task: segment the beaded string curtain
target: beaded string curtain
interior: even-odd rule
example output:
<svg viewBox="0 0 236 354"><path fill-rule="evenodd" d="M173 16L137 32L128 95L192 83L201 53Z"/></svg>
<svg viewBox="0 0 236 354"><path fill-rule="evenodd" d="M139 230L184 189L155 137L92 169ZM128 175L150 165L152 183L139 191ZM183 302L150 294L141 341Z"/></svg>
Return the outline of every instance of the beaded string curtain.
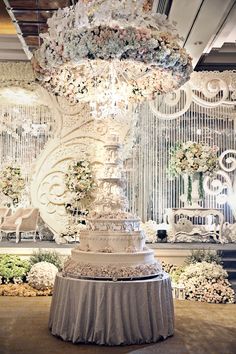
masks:
<svg viewBox="0 0 236 354"><path fill-rule="evenodd" d="M191 89L191 100L188 104L189 96L189 92L182 90L177 101L174 96L172 105L168 99L163 99L163 96L159 96L153 104L154 108L148 104L143 105L141 109L137 127L136 128L137 138L132 152L132 156L127 163L128 187L128 194L130 201L131 210L141 217L143 221L152 219L160 223L163 222L166 208L175 208L183 207L183 203L180 200L180 195L184 192L183 179L179 177L171 180L168 175L169 149L178 142L195 141L212 145L217 145L219 148L219 154L228 149L236 149L236 112L234 104L235 100L235 91L229 90L227 93L227 100L225 93L226 87L222 83L220 88L206 97L206 92L202 92L198 90ZM215 196L206 194L203 206L207 208L217 208L223 211L226 221L233 222L232 209L226 204L218 204Z"/></svg>
<svg viewBox="0 0 236 354"><path fill-rule="evenodd" d="M47 142L52 136L52 125L53 121L50 110L47 106L41 105L16 105L13 104L9 105L0 105L0 166L1 168L8 165L15 166L19 166L26 181L26 195L28 188L29 178L32 168L32 164L37 158Z"/></svg>

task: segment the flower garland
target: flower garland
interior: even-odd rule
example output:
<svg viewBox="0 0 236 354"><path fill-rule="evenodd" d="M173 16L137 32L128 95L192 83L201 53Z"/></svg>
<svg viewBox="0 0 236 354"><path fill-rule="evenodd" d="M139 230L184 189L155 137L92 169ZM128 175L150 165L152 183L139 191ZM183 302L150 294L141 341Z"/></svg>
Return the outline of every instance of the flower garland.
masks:
<svg viewBox="0 0 236 354"><path fill-rule="evenodd" d="M217 169L218 165L218 159L217 155L218 147L216 146L211 147L197 142L189 141L185 143L180 143L170 150L170 156L169 171L172 176L187 174L188 176L188 186L187 199L190 204L192 200L192 184L194 175L198 174L199 180L199 195L202 200L204 196L203 181L203 174L206 173L211 174Z"/></svg>
<svg viewBox="0 0 236 354"><path fill-rule="evenodd" d="M18 203L23 190L25 186L25 182L21 174L21 171L19 167L8 166L1 170L0 173L0 189L2 193L11 199L14 206L17 206Z"/></svg>
<svg viewBox="0 0 236 354"><path fill-rule="evenodd" d="M68 172L65 176L65 183L70 193L70 197L67 201L65 205L66 208L69 212L79 214L85 215L88 213L85 211L81 211L81 207L82 203L88 204L92 200L92 195L96 188L96 185L91 166L89 162L85 160L80 160L72 163L69 167Z"/></svg>
<svg viewBox="0 0 236 354"><path fill-rule="evenodd" d="M159 93L165 93L178 88L188 80L192 70L191 59L179 43L180 39L173 25L166 20L166 16L142 10L145 0L105 0L101 1L95 0L90 1L80 0L75 6L59 9L48 21L49 31L41 36L44 42L34 54L32 62L37 78L45 88L57 95L64 96L70 101L75 103L81 100L103 102L107 101L107 92L112 89L113 95L121 101L133 100L137 101L147 98L152 98Z"/></svg>

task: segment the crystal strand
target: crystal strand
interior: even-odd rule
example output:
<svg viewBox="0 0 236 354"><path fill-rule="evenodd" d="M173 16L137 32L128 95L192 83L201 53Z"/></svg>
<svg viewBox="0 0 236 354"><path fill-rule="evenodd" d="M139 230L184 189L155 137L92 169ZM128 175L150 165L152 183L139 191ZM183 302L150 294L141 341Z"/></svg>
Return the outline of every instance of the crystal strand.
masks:
<svg viewBox="0 0 236 354"><path fill-rule="evenodd" d="M158 169L157 162L157 139L158 133L159 121L157 117L153 115L153 119L155 119L155 142L154 149L155 163L154 176L155 186L154 190L155 196L155 220L157 220L158 206L158 201L157 190L158 188L157 177L158 179L157 174Z"/></svg>
<svg viewBox="0 0 236 354"><path fill-rule="evenodd" d="M143 116L142 114L140 118L139 129L139 147L138 145L139 151L139 166L138 183L137 182L138 190L138 214L141 218L142 216L142 201L143 203L142 196L142 189L143 187L142 182L143 184L142 177L142 166L141 168L142 160L142 133L141 135L142 128L142 124Z"/></svg>
<svg viewBox="0 0 236 354"><path fill-rule="evenodd" d="M148 193L149 197L148 196L149 206L149 212L147 216L147 220L152 219L153 221L153 198L152 179L153 172L152 165L152 157L153 139L152 121L151 116L150 109L148 109L149 125L149 137L150 137L148 146L149 162L149 169L150 173L148 173L149 183L149 189Z"/></svg>
<svg viewBox="0 0 236 354"><path fill-rule="evenodd" d="M144 133L144 163L143 168L144 182L144 186L143 190L144 194L144 204L145 208L143 208L143 213L142 218L145 222L146 221L147 205L146 190L147 192L147 180L146 176L147 170L147 142L148 144L147 137L147 123L148 125L147 118L148 120L147 114L147 110L145 110L145 116Z"/></svg>
<svg viewBox="0 0 236 354"><path fill-rule="evenodd" d="M154 155L155 139L155 126L154 121L155 117L154 116L150 110L150 108L149 107L150 117L151 115L152 127L152 144L151 148L152 156L152 201L153 199L152 206L152 214L153 220L157 221L156 220L155 205L155 191L154 168L154 159L155 153Z"/></svg>

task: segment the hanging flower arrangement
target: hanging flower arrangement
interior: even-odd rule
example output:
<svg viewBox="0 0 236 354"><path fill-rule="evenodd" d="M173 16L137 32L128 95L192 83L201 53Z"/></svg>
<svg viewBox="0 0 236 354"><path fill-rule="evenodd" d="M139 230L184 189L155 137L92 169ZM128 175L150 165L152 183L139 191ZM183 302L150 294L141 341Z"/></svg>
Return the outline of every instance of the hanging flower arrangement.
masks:
<svg viewBox="0 0 236 354"><path fill-rule="evenodd" d="M17 206L19 202L22 192L25 187L25 182L21 174L21 171L19 167L8 166L1 170L0 173L0 189L3 194L11 199L14 206Z"/></svg>
<svg viewBox="0 0 236 354"><path fill-rule="evenodd" d="M96 188L96 184L95 180L91 166L89 162L85 160L80 160L72 163L69 167L68 172L65 176L65 183L67 188L70 193L70 199L66 202L65 206L68 211L72 213L87 215L86 211L83 212L81 209L81 204L88 204L92 200L93 194Z"/></svg>
<svg viewBox="0 0 236 354"><path fill-rule="evenodd" d="M112 89L114 96L119 97L119 102L134 101L153 98L159 93L166 93L176 89L188 81L192 70L191 58L182 47L180 39L173 24L169 23L166 16L148 11L145 0L111 0L93 1L79 0L75 6L59 9L48 21L49 31L41 35L43 42L39 49L34 54L32 61L36 77L45 88L57 95L64 96L73 103L83 100L103 103L107 101L107 95Z"/></svg>
<svg viewBox="0 0 236 354"><path fill-rule="evenodd" d="M170 154L169 172L172 176L183 175L188 175L188 187L187 200L191 205L192 197L192 186L193 178L197 173L199 180L199 196L202 200L204 196L203 181L203 174L212 174L218 167L218 156L217 158L218 146L212 146L214 147L195 142L189 141L184 143L180 143L171 149Z"/></svg>

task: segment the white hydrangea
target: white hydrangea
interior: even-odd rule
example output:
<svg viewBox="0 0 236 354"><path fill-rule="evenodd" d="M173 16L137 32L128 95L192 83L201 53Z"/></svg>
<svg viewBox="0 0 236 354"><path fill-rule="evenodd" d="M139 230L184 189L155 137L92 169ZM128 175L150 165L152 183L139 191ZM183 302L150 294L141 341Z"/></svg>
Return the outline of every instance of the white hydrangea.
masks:
<svg viewBox="0 0 236 354"><path fill-rule="evenodd" d="M189 279L191 278L195 278L195 276L198 281L202 278L211 280L214 279L215 280L227 278L227 273L223 268L221 265L214 263L209 263L205 261L201 262L200 262L192 264L186 267L184 272L180 277L183 283Z"/></svg>
<svg viewBox="0 0 236 354"><path fill-rule="evenodd" d="M203 302L216 303L234 303L234 292L229 283L227 279L227 273L220 264L213 263L209 263L204 261L197 263L188 265L180 276L179 279L179 284L184 284L185 288L185 295L186 299L194 300Z"/></svg>
<svg viewBox="0 0 236 354"><path fill-rule="evenodd" d="M57 267L54 265L48 262L40 262L33 265L27 277L29 285L38 290L46 290L53 287L56 275L58 271Z"/></svg>
<svg viewBox="0 0 236 354"><path fill-rule="evenodd" d="M144 223L141 223L141 227L145 233L146 237L146 242L148 242L155 243L157 239L157 235L158 225L155 221L151 220L148 221Z"/></svg>

